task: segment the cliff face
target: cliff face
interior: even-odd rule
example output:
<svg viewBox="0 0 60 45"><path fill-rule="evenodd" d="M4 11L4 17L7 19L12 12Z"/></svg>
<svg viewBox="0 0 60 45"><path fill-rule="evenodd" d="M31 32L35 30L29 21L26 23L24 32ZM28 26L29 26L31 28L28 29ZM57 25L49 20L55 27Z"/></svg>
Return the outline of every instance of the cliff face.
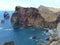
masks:
<svg viewBox="0 0 60 45"><path fill-rule="evenodd" d="M18 27L19 25L23 25L21 26L26 27L30 25L33 26L40 27L41 25L41 27L53 29L57 27L57 22L58 24L57 20L58 22L57 17L59 16L56 16L54 12L51 11L45 7L40 7L37 9L38 8L29 7L31 8L26 8L18 6L16 6L15 11L12 16L11 18L11 22L12 22L14 27Z"/></svg>
<svg viewBox="0 0 60 45"><path fill-rule="evenodd" d="M40 14L38 9L32 7L30 8L25 8L17 6L16 5L15 11L12 16L11 21L12 23L13 21L14 25L21 25L19 24L23 25L23 27L29 26L27 25L29 24L33 26L38 26L40 22L42 25L42 20L43 20L45 19L41 17L41 14Z"/></svg>

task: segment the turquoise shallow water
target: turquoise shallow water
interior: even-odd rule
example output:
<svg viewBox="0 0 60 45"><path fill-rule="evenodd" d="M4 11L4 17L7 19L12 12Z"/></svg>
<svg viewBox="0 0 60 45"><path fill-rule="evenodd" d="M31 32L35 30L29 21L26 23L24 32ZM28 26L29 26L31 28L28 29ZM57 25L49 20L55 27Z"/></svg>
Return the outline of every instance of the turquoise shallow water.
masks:
<svg viewBox="0 0 60 45"><path fill-rule="evenodd" d="M46 29L41 28L29 27L28 26L25 30L21 25L19 29L13 29L12 25L11 24L10 19L4 19L3 15L4 13L4 11L0 11L0 20L3 19L5 20L5 23L0 23L0 45L1 45L5 42L14 41L14 44L17 45L37 45L37 42L44 43L46 43L45 38L47 38L49 36L48 33L46 35ZM38 39L31 39L32 36L37 36L41 38ZM11 16L13 12L14 11L8 11L8 12L10 16L11 19Z"/></svg>

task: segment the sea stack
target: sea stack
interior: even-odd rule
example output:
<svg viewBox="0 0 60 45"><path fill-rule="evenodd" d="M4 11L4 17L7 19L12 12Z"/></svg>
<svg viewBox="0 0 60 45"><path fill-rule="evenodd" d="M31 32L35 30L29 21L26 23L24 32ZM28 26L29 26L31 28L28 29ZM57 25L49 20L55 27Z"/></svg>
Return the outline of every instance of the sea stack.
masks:
<svg viewBox="0 0 60 45"><path fill-rule="evenodd" d="M4 13L4 18L9 18L9 14L6 10Z"/></svg>

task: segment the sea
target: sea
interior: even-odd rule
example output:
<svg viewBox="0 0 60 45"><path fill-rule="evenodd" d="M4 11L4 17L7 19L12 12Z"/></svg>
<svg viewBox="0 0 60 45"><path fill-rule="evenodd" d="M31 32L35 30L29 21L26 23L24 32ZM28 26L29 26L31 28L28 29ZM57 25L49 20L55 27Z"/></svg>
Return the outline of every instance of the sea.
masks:
<svg viewBox="0 0 60 45"><path fill-rule="evenodd" d="M6 11L0 11L0 45L3 45L3 43L13 41L14 43L14 45L37 45L37 43L44 43L44 44L48 42L45 40L45 39L49 37L49 33L45 31L48 29L39 28L31 27L23 28L21 25L19 29L15 29L13 28L10 20L12 15L14 11L7 11L9 14L10 18L9 19L5 19L4 16L4 12ZM40 37L37 39L32 39L33 35L34 36ZM2 20L6 21L3 23L1 23L1 19Z"/></svg>

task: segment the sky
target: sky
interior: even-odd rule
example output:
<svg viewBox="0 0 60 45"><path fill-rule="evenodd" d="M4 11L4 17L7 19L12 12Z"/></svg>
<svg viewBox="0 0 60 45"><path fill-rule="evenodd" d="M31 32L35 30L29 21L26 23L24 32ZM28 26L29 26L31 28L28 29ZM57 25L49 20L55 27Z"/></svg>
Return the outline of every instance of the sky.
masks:
<svg viewBox="0 0 60 45"><path fill-rule="evenodd" d="M36 7L37 8L41 5L42 5L50 7L60 8L60 0L0 0L0 10L15 10L16 5L17 6L28 7Z"/></svg>

